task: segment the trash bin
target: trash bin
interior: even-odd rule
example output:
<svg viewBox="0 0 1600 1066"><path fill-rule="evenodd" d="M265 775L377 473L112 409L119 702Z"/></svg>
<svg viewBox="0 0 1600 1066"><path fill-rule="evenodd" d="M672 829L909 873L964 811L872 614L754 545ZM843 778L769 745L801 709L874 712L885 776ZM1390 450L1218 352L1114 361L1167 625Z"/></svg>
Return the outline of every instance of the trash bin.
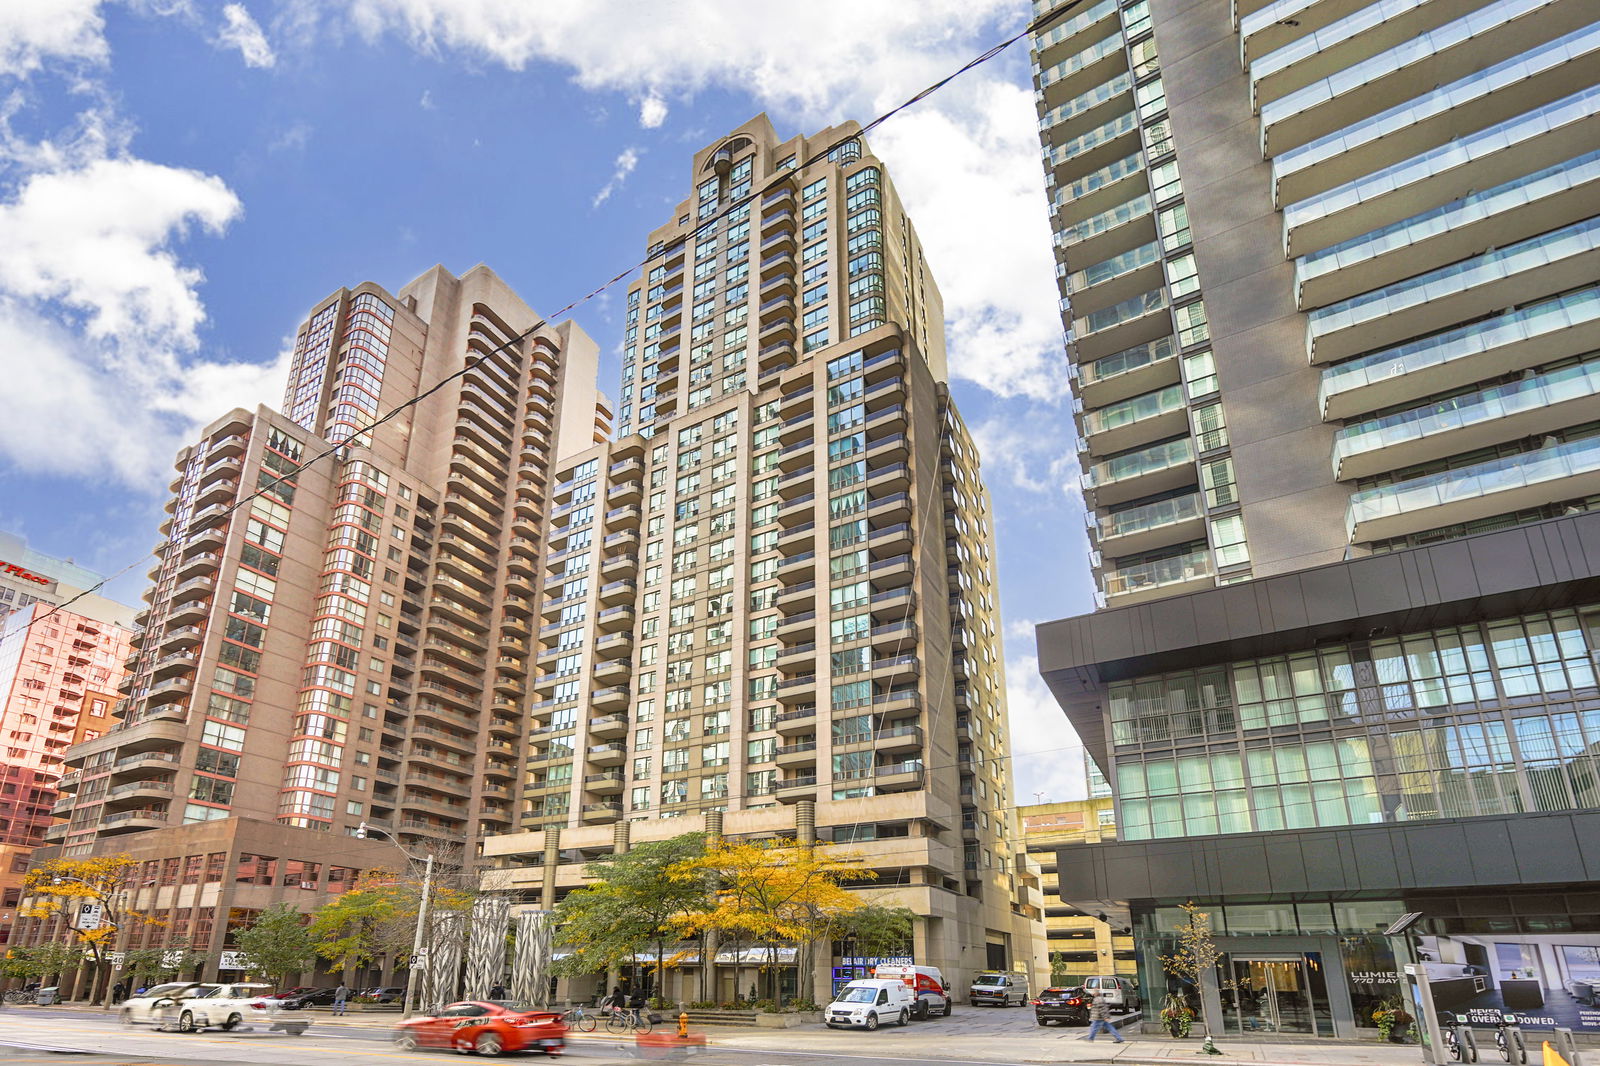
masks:
<svg viewBox="0 0 1600 1066"><path fill-rule="evenodd" d="M39 988L35 996L35 1005L45 1006L58 1004L59 998L59 985Z"/></svg>

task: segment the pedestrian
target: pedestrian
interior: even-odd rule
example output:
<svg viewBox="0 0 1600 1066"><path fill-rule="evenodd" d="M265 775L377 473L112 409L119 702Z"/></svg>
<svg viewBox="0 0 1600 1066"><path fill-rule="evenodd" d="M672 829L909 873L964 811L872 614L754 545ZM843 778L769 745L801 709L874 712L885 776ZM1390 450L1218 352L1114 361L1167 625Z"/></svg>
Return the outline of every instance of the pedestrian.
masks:
<svg viewBox="0 0 1600 1066"><path fill-rule="evenodd" d="M126 986L119 980L113 984L111 992L111 1001L112 1005L118 1005L126 996Z"/></svg>
<svg viewBox="0 0 1600 1066"><path fill-rule="evenodd" d="M347 1004L350 990L342 980L335 990L333 1001L333 1015L341 1016L346 1014Z"/></svg>
<svg viewBox="0 0 1600 1066"><path fill-rule="evenodd" d="M489 998L492 1000L500 1000L505 998L506 992L503 984L496 982L489 991Z"/></svg>
<svg viewBox="0 0 1600 1066"><path fill-rule="evenodd" d="M1103 1031L1109 1033L1113 1038L1115 1043L1124 1043L1124 1039L1110 1020L1107 998L1096 994L1091 1000L1089 1011L1090 1027L1087 1033L1079 1038L1093 1042L1098 1032Z"/></svg>

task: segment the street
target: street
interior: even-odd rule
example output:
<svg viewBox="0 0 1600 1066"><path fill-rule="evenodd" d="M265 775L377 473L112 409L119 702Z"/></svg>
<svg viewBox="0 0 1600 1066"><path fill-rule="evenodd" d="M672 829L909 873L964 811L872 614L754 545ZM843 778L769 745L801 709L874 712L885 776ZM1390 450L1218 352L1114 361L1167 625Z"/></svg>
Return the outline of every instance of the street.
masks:
<svg viewBox="0 0 1600 1066"><path fill-rule="evenodd" d="M1010 1066L1062 1062L1115 1062L1123 1066L1193 1057L1198 1041L1174 1042L1163 1037L1133 1034L1120 1046L1103 1037L1094 1043L1078 1041L1082 1027L1037 1027L1031 1010L962 1007L952 1017L867 1032L827 1030L816 1023L793 1029L709 1028L710 1047L667 1053L666 1058L690 1058L705 1066L812 1066L889 1062L902 1066L959 1062L973 1066ZM399 1015L332 1017L323 1011L308 1012L312 1028L301 1037L259 1031L182 1034L121 1026L111 1014L75 1008L7 1007L0 1011L0 1062L11 1064L60 1063L141 1066L228 1066L232 1064L391 1066L408 1060L423 1066L451 1055L441 1050L402 1052L390 1046L390 1028ZM1416 1048L1331 1042L1280 1044L1223 1040L1225 1057L1209 1060L1221 1066L1234 1062L1304 1066L1381 1066L1416 1061ZM644 1058L629 1040L598 1033L570 1035L565 1056L596 1064L632 1063Z"/></svg>

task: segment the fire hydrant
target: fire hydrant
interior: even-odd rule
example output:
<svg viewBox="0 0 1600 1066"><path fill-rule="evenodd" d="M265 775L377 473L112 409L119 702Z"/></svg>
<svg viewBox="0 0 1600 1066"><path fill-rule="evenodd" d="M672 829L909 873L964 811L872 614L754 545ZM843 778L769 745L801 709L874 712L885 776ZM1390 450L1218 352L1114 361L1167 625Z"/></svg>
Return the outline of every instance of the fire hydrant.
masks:
<svg viewBox="0 0 1600 1066"><path fill-rule="evenodd" d="M686 1010L681 1012L677 1020L677 1026L678 1030L677 1034L680 1039L684 1039L688 1037L689 1016Z"/></svg>

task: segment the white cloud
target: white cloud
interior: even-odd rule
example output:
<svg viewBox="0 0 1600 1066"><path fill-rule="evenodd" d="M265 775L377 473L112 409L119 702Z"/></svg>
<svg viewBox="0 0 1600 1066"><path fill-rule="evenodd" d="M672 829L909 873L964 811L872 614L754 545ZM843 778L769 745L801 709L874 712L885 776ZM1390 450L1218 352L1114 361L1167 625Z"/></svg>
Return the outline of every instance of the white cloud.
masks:
<svg viewBox="0 0 1600 1066"><path fill-rule="evenodd" d="M430 90L425 89L422 94L419 100L419 107L424 110L436 110L436 105L433 100Z"/></svg>
<svg viewBox="0 0 1600 1066"><path fill-rule="evenodd" d="M270 68L276 63L276 57L262 29L242 3L229 3L223 9L224 24L218 32L217 41L218 45L225 48L236 48L240 53L246 65L255 68Z"/></svg>
<svg viewBox="0 0 1600 1066"><path fill-rule="evenodd" d="M640 104L639 117L639 122L642 127L649 129L658 128L666 119L668 112L668 106L665 101L658 96L652 95L643 99Z"/></svg>
<svg viewBox="0 0 1600 1066"><path fill-rule="evenodd" d="M104 22L100 12L100 0L54 0L48 4L27 0L8 0L0 5L0 74L26 78L49 60L103 62L109 53L103 34Z"/></svg>
<svg viewBox="0 0 1600 1066"><path fill-rule="evenodd" d="M287 151L300 151L306 148L314 128L307 122L296 122L274 137L267 144L268 153L275 153Z"/></svg>
<svg viewBox="0 0 1600 1066"><path fill-rule="evenodd" d="M597 208L610 198L613 193L621 188L638 163L639 155L637 150L630 147L619 154L614 163L614 169L610 178L595 195L592 201L592 207Z"/></svg>
<svg viewBox="0 0 1600 1066"><path fill-rule="evenodd" d="M1012 400L1001 414L969 427L978 448L986 481L993 492L1004 485L1059 501L1082 505L1081 470L1076 457L1075 428L1069 416L1058 407Z"/></svg>
<svg viewBox="0 0 1600 1066"><path fill-rule="evenodd" d="M1006 642L1007 700L1013 759L1013 794L1018 804L1064 801L1087 798L1088 789L1083 760L1084 746L1039 674L1031 623L1025 623L1027 636Z"/></svg>

